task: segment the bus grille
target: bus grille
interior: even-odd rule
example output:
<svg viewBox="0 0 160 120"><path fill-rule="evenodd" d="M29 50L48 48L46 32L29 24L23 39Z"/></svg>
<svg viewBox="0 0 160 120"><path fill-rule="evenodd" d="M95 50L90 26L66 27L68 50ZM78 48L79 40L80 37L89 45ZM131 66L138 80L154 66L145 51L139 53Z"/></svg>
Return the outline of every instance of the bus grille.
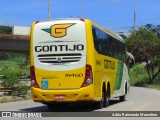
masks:
<svg viewBox="0 0 160 120"><path fill-rule="evenodd" d="M38 58L41 63L56 64L58 64L65 63L63 64L68 63L74 63L80 61L80 60L82 56L81 54L76 54L78 53L74 54L75 53L71 54L46 54L38 55Z"/></svg>

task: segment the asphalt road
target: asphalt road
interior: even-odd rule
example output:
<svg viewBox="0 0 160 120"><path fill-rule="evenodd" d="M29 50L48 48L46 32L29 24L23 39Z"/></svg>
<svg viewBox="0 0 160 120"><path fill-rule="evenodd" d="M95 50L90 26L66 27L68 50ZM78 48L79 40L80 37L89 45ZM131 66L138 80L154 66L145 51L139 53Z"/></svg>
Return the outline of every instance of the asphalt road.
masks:
<svg viewBox="0 0 160 120"><path fill-rule="evenodd" d="M131 86L129 94L126 97L126 101L122 102L119 102L118 98L114 98L110 100L110 106L106 108L100 109L96 109L90 105L88 104L70 105L70 107L68 108L62 108L64 107L57 108L53 111L52 112L52 113L63 112L91 112L89 113L96 111L160 111L160 90L150 89L148 88L132 87ZM1 103L0 106L0 111L13 111L30 112L49 112L48 108L44 105L40 103L36 103L31 100L27 100L27 101L14 102L8 103ZM76 119L76 117L72 117L72 119ZM147 118L145 119L151 120L151 118ZM116 119L120 120L118 116ZM104 114L103 112L99 112L99 113ZM122 119L125 120L126 118ZM97 117L93 118L96 119L96 118ZM154 120L156 119L155 117ZM158 117L157 119L159 119Z"/></svg>

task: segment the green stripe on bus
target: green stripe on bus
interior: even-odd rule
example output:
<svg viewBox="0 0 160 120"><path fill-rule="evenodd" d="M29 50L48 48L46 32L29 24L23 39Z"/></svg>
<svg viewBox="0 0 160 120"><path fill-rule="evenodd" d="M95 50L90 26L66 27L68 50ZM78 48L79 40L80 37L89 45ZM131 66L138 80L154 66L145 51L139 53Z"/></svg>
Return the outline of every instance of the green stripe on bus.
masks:
<svg viewBox="0 0 160 120"><path fill-rule="evenodd" d="M119 90L121 86L122 79L123 73L124 62L120 60L118 62L118 67L116 76L115 87L114 85L114 90Z"/></svg>

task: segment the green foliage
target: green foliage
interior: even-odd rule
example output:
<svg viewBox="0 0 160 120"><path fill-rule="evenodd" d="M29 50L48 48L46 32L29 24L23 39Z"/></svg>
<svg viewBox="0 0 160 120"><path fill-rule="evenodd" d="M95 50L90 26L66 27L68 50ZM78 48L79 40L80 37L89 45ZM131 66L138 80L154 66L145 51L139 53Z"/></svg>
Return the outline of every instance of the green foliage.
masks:
<svg viewBox="0 0 160 120"><path fill-rule="evenodd" d="M150 30L144 29L146 28L142 28L138 30L132 33L132 34L128 39L127 37L126 41L128 48L128 50L134 55L136 62L143 63L141 62L145 62L146 63L146 67L145 67L147 71L149 79L149 84L154 83L154 82L156 79L158 74L160 74L160 53L159 55L160 47L160 40L157 35L158 34Z"/></svg>
<svg viewBox="0 0 160 120"><path fill-rule="evenodd" d="M11 87L16 84L18 84L20 77L22 73L22 70L12 66L13 67L8 68L3 70L2 72L3 76L4 74L3 79L5 79L3 83L3 86L7 87Z"/></svg>
<svg viewBox="0 0 160 120"><path fill-rule="evenodd" d="M7 55L2 53L0 53L0 60L6 60L7 59Z"/></svg>
<svg viewBox="0 0 160 120"><path fill-rule="evenodd" d="M156 34L157 34L157 35L160 39L160 25L159 25L148 24L144 26L144 28L153 32Z"/></svg>
<svg viewBox="0 0 160 120"><path fill-rule="evenodd" d="M21 54L9 53L4 54L6 55L5 61L6 60L8 60L13 61L19 64L25 64L26 60L26 56Z"/></svg>
<svg viewBox="0 0 160 120"><path fill-rule="evenodd" d="M131 85L138 86L145 86L146 82L147 84L149 80L147 73L147 72L144 65L140 64L136 64L130 71L130 79Z"/></svg>
<svg viewBox="0 0 160 120"><path fill-rule="evenodd" d="M142 28L143 29L141 29L137 31L132 33L132 35L128 38L126 40L127 45L130 52L131 51L134 55L137 63L138 62L145 62L154 57L158 55L159 55L158 49L159 51L160 47L159 49L160 43L160 41L157 36L157 35L152 32Z"/></svg>
<svg viewBox="0 0 160 120"><path fill-rule="evenodd" d="M160 84L151 84L149 85L144 86L146 87L158 89L160 90Z"/></svg>
<svg viewBox="0 0 160 120"><path fill-rule="evenodd" d="M149 79L147 71L145 68L145 65L141 64L136 64L130 71L130 81L131 85L135 86L139 86L148 87L156 88L160 89L160 80L159 82L160 78L160 74L159 74L153 84L151 84L149 83Z"/></svg>
<svg viewBox="0 0 160 120"><path fill-rule="evenodd" d="M29 76L30 76L30 66L29 65L25 65L27 66L23 67L22 71L22 75Z"/></svg>
<svg viewBox="0 0 160 120"><path fill-rule="evenodd" d="M21 86L17 86L13 88L13 92L10 94L15 95L17 96L18 95L26 95L28 92L28 86L26 85L19 85Z"/></svg>
<svg viewBox="0 0 160 120"><path fill-rule="evenodd" d="M19 54L13 54L13 53L11 54L9 53L5 55L5 60L1 60L0 63L0 74L3 75L2 79L3 81L1 85L3 85L5 87L11 87L12 89L12 93L10 94L15 95L23 95L27 94L28 88L27 83L24 83L26 82L20 80L22 76L29 76L29 65L26 65L26 56Z"/></svg>
<svg viewBox="0 0 160 120"><path fill-rule="evenodd" d="M24 96L11 96L3 97L0 99L0 103L12 102L17 101L27 100L31 99L31 95L29 94L28 94Z"/></svg>
<svg viewBox="0 0 160 120"><path fill-rule="evenodd" d="M0 26L0 33L3 34L11 34L12 32L12 27L8 26Z"/></svg>

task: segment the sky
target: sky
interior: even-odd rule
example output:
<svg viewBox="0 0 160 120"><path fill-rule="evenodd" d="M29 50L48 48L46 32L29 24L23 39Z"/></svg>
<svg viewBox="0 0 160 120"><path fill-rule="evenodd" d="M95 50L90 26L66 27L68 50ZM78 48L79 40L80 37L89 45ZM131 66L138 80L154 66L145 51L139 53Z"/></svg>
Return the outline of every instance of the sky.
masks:
<svg viewBox="0 0 160 120"><path fill-rule="evenodd" d="M109 29L115 32L125 32L129 30L133 27L134 23L134 0L52 0L51 9L51 19L60 18L64 18L79 17L89 19L104 27ZM32 23L33 22L39 20L47 20L48 18L48 1L50 0L1 0L0 3L0 25L15 26L26 26L30 27ZM160 0L135 0L136 2L136 26L139 27L147 24L160 25ZM84 12L82 14L82 7Z"/></svg>

